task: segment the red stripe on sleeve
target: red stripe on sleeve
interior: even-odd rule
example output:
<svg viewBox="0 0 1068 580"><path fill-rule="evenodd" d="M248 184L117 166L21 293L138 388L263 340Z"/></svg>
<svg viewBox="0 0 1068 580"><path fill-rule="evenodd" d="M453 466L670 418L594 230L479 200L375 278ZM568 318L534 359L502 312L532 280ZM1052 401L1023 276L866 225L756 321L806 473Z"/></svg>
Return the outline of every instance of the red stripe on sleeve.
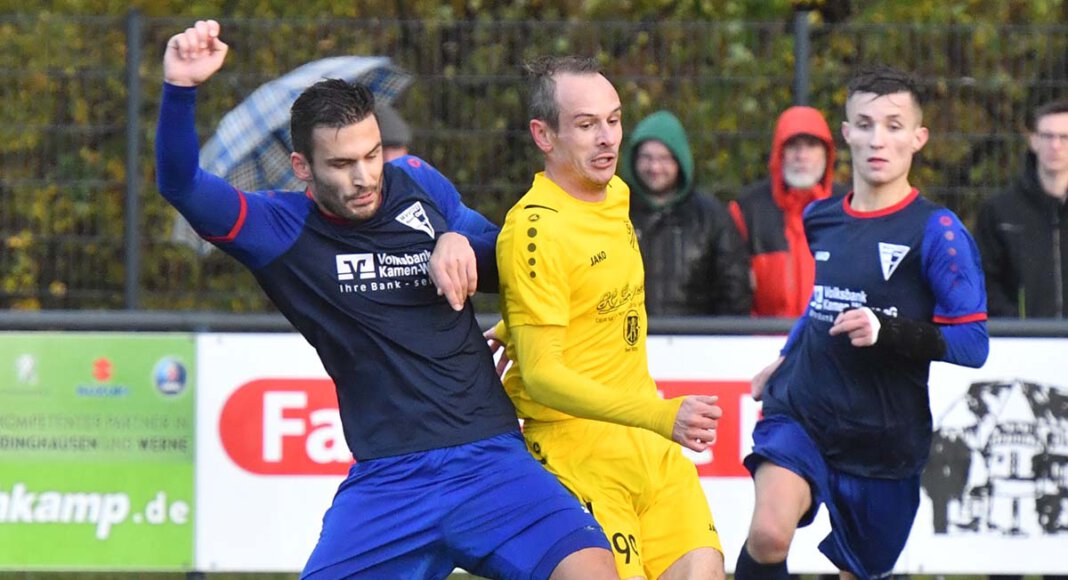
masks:
<svg viewBox="0 0 1068 580"><path fill-rule="evenodd" d="M933 322L939 324L961 324L979 321L984 321L988 319L987 313L975 313L973 314L950 318L937 316L933 316Z"/></svg>
<svg viewBox="0 0 1068 580"><path fill-rule="evenodd" d="M225 236L204 236L204 240L214 243L224 243L233 241L239 233L243 226L246 219L248 210L246 197L243 191L235 189L239 197L240 203L240 207L239 214L233 227Z"/></svg>

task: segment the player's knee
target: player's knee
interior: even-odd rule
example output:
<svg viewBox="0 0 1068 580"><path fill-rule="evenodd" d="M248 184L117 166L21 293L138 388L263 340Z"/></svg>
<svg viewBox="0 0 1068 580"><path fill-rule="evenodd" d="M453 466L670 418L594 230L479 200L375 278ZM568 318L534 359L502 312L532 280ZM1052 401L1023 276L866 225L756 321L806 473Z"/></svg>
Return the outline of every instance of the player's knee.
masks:
<svg viewBox="0 0 1068 580"><path fill-rule="evenodd" d="M753 559L762 564L769 564L784 561L787 555L792 541L793 531L767 522L754 521L750 531L746 546Z"/></svg>
<svg viewBox="0 0 1068 580"><path fill-rule="evenodd" d="M692 550L678 559L659 576L658 580L725 580L724 557L721 551L712 547L704 547Z"/></svg>

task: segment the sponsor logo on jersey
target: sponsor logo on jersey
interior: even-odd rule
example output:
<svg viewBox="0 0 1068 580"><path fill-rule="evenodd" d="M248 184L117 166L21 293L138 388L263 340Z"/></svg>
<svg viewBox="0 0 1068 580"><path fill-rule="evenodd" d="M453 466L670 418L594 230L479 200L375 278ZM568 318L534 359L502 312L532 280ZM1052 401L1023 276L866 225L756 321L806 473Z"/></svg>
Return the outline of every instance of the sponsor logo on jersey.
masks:
<svg viewBox="0 0 1068 580"><path fill-rule="evenodd" d="M639 251L638 240L637 235L633 226L630 220L627 218L624 222L625 227L629 245L634 251Z"/></svg>
<svg viewBox="0 0 1068 580"><path fill-rule="evenodd" d="M618 290L608 290L603 294L596 307L598 315L603 315L611 313L621 308L630 304L633 299L643 297L644 295L644 284L640 284L632 288L629 284L625 284Z"/></svg>
<svg viewBox="0 0 1068 580"><path fill-rule="evenodd" d="M386 253L376 253L340 254L335 257L339 288L342 293L367 292L429 286L429 264L431 253L428 249L417 253L390 254Z"/></svg>
<svg viewBox="0 0 1068 580"><path fill-rule="evenodd" d="M831 286L815 285L813 291L810 306L813 310L836 313L852 307L856 308L866 306L867 300L866 292Z"/></svg>
<svg viewBox="0 0 1068 580"><path fill-rule="evenodd" d="M630 310L626 315L624 327L624 339L628 346L633 347L637 344L640 337L641 331L640 316L636 310Z"/></svg>
<svg viewBox="0 0 1068 580"><path fill-rule="evenodd" d="M416 201L395 218L399 222L413 229L427 233L431 239L435 239L435 231L421 203L422 202Z"/></svg>
<svg viewBox="0 0 1068 580"><path fill-rule="evenodd" d="M375 271L373 254L367 253L361 253L359 254L342 254L336 256L336 262L338 277L338 281L349 281L359 279L371 279L375 278Z"/></svg>
<svg viewBox="0 0 1068 580"><path fill-rule="evenodd" d="M902 245L881 242L878 244L881 266L884 280L888 281L909 251L911 247Z"/></svg>
<svg viewBox="0 0 1068 580"><path fill-rule="evenodd" d="M606 252L602 250L590 256L590 265L591 267L595 266L604 261L607 257Z"/></svg>
<svg viewBox="0 0 1068 580"><path fill-rule="evenodd" d="M815 285L809 305L809 317L826 322L833 322L837 314L847 309L867 307L891 317L897 317L899 313L896 306L879 307L868 304L868 296L866 292L833 286Z"/></svg>

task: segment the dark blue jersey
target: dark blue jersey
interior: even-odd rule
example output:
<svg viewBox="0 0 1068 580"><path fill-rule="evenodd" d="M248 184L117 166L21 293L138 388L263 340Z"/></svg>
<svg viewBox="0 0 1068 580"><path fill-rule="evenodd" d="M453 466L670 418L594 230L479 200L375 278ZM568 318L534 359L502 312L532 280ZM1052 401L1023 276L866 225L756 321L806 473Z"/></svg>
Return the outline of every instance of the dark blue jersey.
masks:
<svg viewBox="0 0 1068 580"><path fill-rule="evenodd" d="M439 235L451 231L467 235L478 256L480 288L497 286L494 246L498 228L463 205L452 183L423 161L409 155L384 166L382 206L372 218L359 224L325 216L306 192L242 192L198 168L197 139L193 123L195 90L166 85L157 136L160 190L201 235L248 267L276 306L317 351L325 369L336 385L340 413L348 447L358 459L370 459L462 444L519 429L514 409L503 389L469 302L461 312L454 311L431 283L428 274L429 259Z"/></svg>
<svg viewBox="0 0 1068 580"><path fill-rule="evenodd" d="M847 335L830 336L829 330L838 314L848 308L867 307L886 316L937 323L948 346L945 361L979 367L986 355L986 302L979 256L971 236L953 213L923 198L915 191L894 207L876 212L860 213L849 208L850 196L814 202L805 212L805 231L816 266L815 284L806 314L799 320L784 350L785 360L769 381L763 398L765 415L787 414L800 423L814 439L831 467L865 477L900 478L919 473L927 460L931 439L931 422L927 386L930 361L915 360L875 347L853 347Z"/></svg>

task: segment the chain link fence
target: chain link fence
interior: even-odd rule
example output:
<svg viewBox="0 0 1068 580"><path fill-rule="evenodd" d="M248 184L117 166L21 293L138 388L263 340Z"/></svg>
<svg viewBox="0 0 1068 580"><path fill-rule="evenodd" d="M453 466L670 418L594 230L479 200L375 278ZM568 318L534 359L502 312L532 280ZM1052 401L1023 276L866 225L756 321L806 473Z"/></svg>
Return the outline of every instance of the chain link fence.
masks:
<svg viewBox="0 0 1068 580"><path fill-rule="evenodd" d="M1068 95L1068 26L933 26L918 24L814 26L807 31L809 57L797 62L791 22L471 22L245 19L220 21L231 51L223 70L200 90L197 119L203 143L222 116L261 84L319 57L346 55L388 55L416 79L396 105L414 130L413 150L453 179L469 204L497 222L526 189L542 162L528 135L520 64L543 53L580 53L600 56L623 99L625 129L661 107L675 112L687 128L696 157L698 181L725 200L765 173L776 115L794 102L794 77L807 78L808 103L824 111L833 128L843 120L844 83L857 64L879 61L915 71L929 94L924 117L933 137L913 170L913 183L971 223L980 201L1010 182L1023 156L1028 115L1038 103ZM160 93L162 51L167 38L190 24L185 20L131 16L125 18L0 15L0 213L0 303L4 308L211 310L231 312L271 312L271 307L243 268L217 251L203 257L171 237L174 211L159 198L155 184L153 141ZM849 181L848 151L839 139L838 178Z"/></svg>

